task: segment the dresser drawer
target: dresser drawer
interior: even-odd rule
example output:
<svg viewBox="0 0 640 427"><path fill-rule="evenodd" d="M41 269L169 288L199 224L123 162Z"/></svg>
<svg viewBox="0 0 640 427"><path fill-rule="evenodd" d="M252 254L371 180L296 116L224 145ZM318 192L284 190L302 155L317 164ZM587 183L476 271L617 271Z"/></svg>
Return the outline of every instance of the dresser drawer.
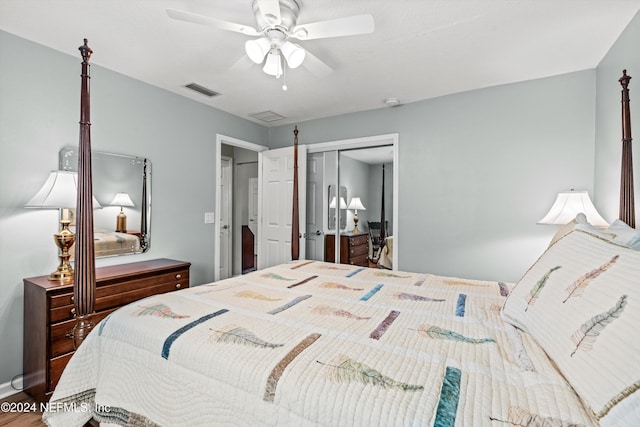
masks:
<svg viewBox="0 0 640 427"><path fill-rule="evenodd" d="M350 258L349 263L351 265L355 265L367 267L368 265L368 256L366 255L362 255L352 258Z"/></svg>
<svg viewBox="0 0 640 427"><path fill-rule="evenodd" d="M49 386L48 390L54 390L62 374L64 369L69 361L73 355L73 353L69 353L59 357L52 359L49 364Z"/></svg>
<svg viewBox="0 0 640 427"><path fill-rule="evenodd" d="M368 255L368 246L366 243L365 245L353 246L352 245L349 249L350 258L356 257L362 255Z"/></svg>
<svg viewBox="0 0 640 427"><path fill-rule="evenodd" d="M150 295L172 291L188 287L189 283L189 276L188 271L181 271L179 272L166 274L155 277L149 277L142 279L129 281L122 283L115 283L108 285L104 285L96 288L96 299L94 309L97 311L105 310L113 307L117 307ZM51 305L50 322L54 323L73 318L73 294L63 294L51 297ZM59 305L64 302L68 305Z"/></svg>
<svg viewBox="0 0 640 427"><path fill-rule="evenodd" d="M357 234L359 235L354 235L349 237L349 246L355 246L364 245L368 246L368 234Z"/></svg>
<svg viewBox="0 0 640 427"><path fill-rule="evenodd" d="M75 325L75 319L71 319L63 322L57 323L51 326L50 331L50 340L51 346L50 350L52 358L74 351L73 342L69 335L72 331ZM111 313L120 307L116 307L111 309L95 313L92 317L93 322L96 325Z"/></svg>

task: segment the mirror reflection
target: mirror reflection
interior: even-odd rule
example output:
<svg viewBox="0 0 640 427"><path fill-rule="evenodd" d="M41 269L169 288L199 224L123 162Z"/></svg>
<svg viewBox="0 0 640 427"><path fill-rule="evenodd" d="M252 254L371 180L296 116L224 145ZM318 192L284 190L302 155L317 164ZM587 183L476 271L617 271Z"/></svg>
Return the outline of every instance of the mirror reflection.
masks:
<svg viewBox="0 0 640 427"><path fill-rule="evenodd" d="M346 228L347 214L346 216L347 202L347 190L345 186L340 186L339 196L336 195L336 185L329 185L329 189L328 194L329 194L328 217L328 230L336 230L336 217L338 206L340 210L339 220L340 224L340 229L343 230Z"/></svg>
<svg viewBox="0 0 640 427"><path fill-rule="evenodd" d="M150 246L150 189L151 165L148 159L139 157L92 151L92 172L93 196L103 208L94 210L94 230L95 256L99 257L146 252ZM64 147L59 154L60 170L77 171L78 157L77 147ZM75 225L72 217L72 226Z"/></svg>

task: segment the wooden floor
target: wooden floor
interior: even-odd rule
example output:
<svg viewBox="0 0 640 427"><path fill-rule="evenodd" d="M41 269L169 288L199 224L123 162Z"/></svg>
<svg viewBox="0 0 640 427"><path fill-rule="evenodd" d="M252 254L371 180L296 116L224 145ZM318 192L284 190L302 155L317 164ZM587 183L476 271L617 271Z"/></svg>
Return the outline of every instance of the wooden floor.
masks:
<svg viewBox="0 0 640 427"><path fill-rule="evenodd" d="M3 405L1 406L7 406L6 403L10 404L14 403L13 408L9 407L10 410L27 407L30 411L19 413L21 412L8 412L3 409L0 412L0 426L15 427L47 427L41 420L42 414L39 410L39 405L29 396L22 392L21 392L0 401ZM31 411L32 407L36 409L36 411Z"/></svg>

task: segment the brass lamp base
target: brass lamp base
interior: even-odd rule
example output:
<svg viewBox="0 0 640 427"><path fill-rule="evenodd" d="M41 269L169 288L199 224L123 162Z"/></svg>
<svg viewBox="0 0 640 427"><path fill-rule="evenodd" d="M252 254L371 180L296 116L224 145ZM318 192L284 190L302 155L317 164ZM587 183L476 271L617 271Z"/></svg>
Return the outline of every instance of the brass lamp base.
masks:
<svg viewBox="0 0 640 427"><path fill-rule="evenodd" d="M358 225L359 218L358 217L357 213L355 213L354 216L354 227L353 234L359 234Z"/></svg>
<svg viewBox="0 0 640 427"><path fill-rule="evenodd" d="M121 207L121 210L117 217L116 226L115 232L121 232L126 233L127 229L127 216L126 216Z"/></svg>
<svg viewBox="0 0 640 427"><path fill-rule="evenodd" d="M70 256L69 250L75 241L75 234L69 230L70 220L61 220L60 222L62 228L59 233L54 234L54 240L61 252L59 256L60 260L59 264L56 270L49 275L49 280L53 281L66 282L73 280L74 276L73 268L69 262Z"/></svg>

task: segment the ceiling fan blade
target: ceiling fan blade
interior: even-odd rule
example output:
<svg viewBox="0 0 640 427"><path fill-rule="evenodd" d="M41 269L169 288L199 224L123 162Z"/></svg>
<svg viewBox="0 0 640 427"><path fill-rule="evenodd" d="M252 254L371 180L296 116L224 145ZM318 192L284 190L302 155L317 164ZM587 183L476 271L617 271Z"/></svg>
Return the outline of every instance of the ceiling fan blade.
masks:
<svg viewBox="0 0 640 427"><path fill-rule="evenodd" d="M240 33L251 36L256 36L260 34L256 29L250 26L229 22L206 16L184 11L169 8L165 10L170 18L186 22L216 27L220 29Z"/></svg>
<svg viewBox="0 0 640 427"><path fill-rule="evenodd" d="M295 26L289 35L301 40L309 40L313 39L346 36L373 33L375 26L373 16L369 14L365 14L329 20Z"/></svg>
<svg viewBox="0 0 640 427"><path fill-rule="evenodd" d="M257 0L258 7L263 17L269 24L273 26L281 24L281 15L279 1L277 0Z"/></svg>
<svg viewBox="0 0 640 427"><path fill-rule="evenodd" d="M232 73L239 73L244 72L250 69L255 64L250 60L248 56L244 55L238 59L229 69Z"/></svg>
<svg viewBox="0 0 640 427"><path fill-rule="evenodd" d="M306 49L305 48L306 53L304 61L301 65L305 68L318 78L323 78L332 73L334 70Z"/></svg>

